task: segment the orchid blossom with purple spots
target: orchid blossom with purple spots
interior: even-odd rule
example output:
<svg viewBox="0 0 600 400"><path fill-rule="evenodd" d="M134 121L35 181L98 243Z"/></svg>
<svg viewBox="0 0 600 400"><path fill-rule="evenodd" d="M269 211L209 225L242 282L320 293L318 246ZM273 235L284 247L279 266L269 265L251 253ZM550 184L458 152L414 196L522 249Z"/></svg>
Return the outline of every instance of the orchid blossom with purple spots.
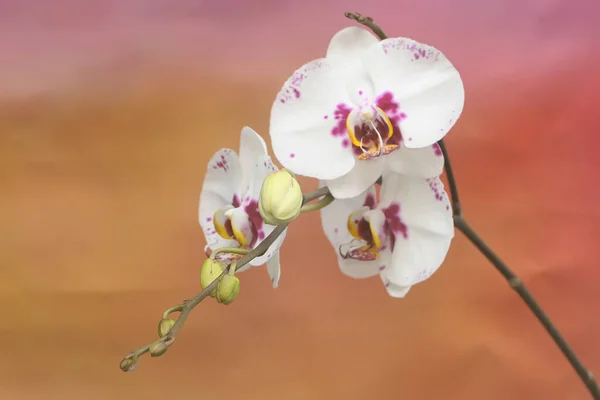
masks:
<svg viewBox="0 0 600 400"><path fill-rule="evenodd" d="M392 297L404 297L412 286L429 278L440 266L445 258L454 235L452 212L449 199L439 178L417 178L388 171L384 173L379 202L374 185L358 196L350 199L337 199L329 206L321 210L321 218L325 233L338 255L338 264L344 274L354 278L365 278L377 275L381 277L387 291Z"/></svg>
<svg viewBox="0 0 600 400"><path fill-rule="evenodd" d="M255 131L248 127L244 127L241 132L239 157L232 149L222 149L215 153L209 162L199 201L199 221L207 242L206 250L214 251L221 248L235 248L252 249L259 245L266 236L274 230L275 226L265 224L258 211L259 196L263 181L271 173L278 170L268 154L265 142ZM278 286L280 271L279 251L286 234L285 230L262 256L255 258L238 271L265 264L274 287ZM217 259L229 261L240 256L230 253L219 253Z"/></svg>
<svg viewBox="0 0 600 400"><path fill-rule="evenodd" d="M437 49L407 38L390 38L380 41L367 30L355 26L340 30L331 40L325 58L314 60L299 68L285 83L273 103L270 121L270 134L275 155L282 165L298 174L323 180L335 198L351 198L363 192L378 179L386 167L397 173L405 173L405 157L429 159L431 155L439 153L436 142L443 138L456 122L462 112L464 103L464 90L460 75L447 58ZM428 171L412 168L420 177ZM425 177L432 178L439 175L441 171Z"/></svg>

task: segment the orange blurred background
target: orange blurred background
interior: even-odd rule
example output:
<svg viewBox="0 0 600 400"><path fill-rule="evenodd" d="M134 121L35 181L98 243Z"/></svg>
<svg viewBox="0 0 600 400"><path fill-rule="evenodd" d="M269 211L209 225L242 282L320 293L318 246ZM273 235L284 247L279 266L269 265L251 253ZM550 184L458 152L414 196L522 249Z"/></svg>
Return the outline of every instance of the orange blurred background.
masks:
<svg viewBox="0 0 600 400"><path fill-rule="evenodd" d="M140 1L52 2L8 0L0 3L0 334L0 398L4 400L55 399L347 399L388 398L411 399L587 399L585 388L543 329L490 264L458 233L445 265L430 280L415 287L404 300L388 297L378 278L355 281L340 274L334 253L319 228L318 213L301 217L291 227L282 252L282 277L279 289L272 289L264 267L243 272L240 298L228 308L207 300L192 313L173 347L161 358L142 357L136 372L123 374L117 366L124 354L155 339L158 321L163 310L198 292L204 240L197 222L197 200L208 160L221 147L237 148L240 129L247 124L268 139L268 115L275 93L293 70L307 61L322 56L333 33L350 24L342 12L357 10L375 18L390 36L406 35L441 48L462 73L467 93L465 113L447 139L467 218L532 291L587 366L600 375L600 274L596 257L600 235L599 140L600 71L599 6L588 0L518 1L374 1L367 7L358 1L256 1ZM305 190L316 188L315 181L302 180Z"/></svg>

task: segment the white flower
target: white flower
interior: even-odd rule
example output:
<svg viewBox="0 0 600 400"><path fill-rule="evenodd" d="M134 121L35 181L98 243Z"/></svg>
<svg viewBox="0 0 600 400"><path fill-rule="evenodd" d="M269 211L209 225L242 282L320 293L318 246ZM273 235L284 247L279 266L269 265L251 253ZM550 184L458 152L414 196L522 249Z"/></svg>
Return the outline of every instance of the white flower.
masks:
<svg viewBox="0 0 600 400"><path fill-rule="evenodd" d="M337 199L330 205L321 210L322 223L326 235L338 254L339 266L343 273L354 278L365 278L379 274L389 294L394 297L404 297L412 286L429 278L439 267L446 257L454 232L451 206L440 178L417 178L386 171L383 176L379 204L376 200L376 192L374 187L370 187L367 191L352 199Z"/></svg>
<svg viewBox="0 0 600 400"><path fill-rule="evenodd" d="M314 60L299 68L286 82L274 101L271 112L270 133L275 154L280 162L295 173L323 180L336 198L351 198L363 192L380 177L385 164L392 170L401 174L404 154L411 149L415 153L431 152L434 144L446 135L460 116L464 103L464 90L460 75L447 58L437 49L407 38L391 38L379 41L369 32L361 28L351 27L340 31L331 40L325 58Z"/></svg>
<svg viewBox="0 0 600 400"><path fill-rule="evenodd" d="M207 242L207 247L213 251L219 248L230 247L237 247L249 249L255 248L275 227L264 223L258 211L258 201L262 184L267 175L278 170L272 162L268 154L265 142L255 131L248 127L244 127L241 132L239 157L232 149L220 149L210 160L200 196L199 209L199 221ZM279 249L286 235L285 230L263 256L255 258L247 265L237 271L243 271L251 266L266 265L274 287L278 286L280 275Z"/></svg>

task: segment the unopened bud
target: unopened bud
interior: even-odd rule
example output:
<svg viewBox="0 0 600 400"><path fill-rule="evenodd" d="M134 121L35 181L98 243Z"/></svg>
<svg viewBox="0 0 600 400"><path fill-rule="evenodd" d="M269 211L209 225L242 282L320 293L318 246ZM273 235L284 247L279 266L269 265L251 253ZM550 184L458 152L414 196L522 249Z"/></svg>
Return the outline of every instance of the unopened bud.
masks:
<svg viewBox="0 0 600 400"><path fill-rule="evenodd" d="M157 357L162 355L167 351L168 347L168 345L162 340L157 340L150 345L149 351L151 356L153 357Z"/></svg>
<svg viewBox="0 0 600 400"><path fill-rule="evenodd" d="M298 216L303 204L303 195L300 186L293 173L285 169L271 173L267 176L262 186L259 199L259 212L264 222L270 225L277 225L290 222Z"/></svg>
<svg viewBox="0 0 600 400"><path fill-rule="evenodd" d="M235 299L239 293L240 285L240 280L234 275L226 274L219 282L217 286L216 293L216 300L220 303L227 305L231 304Z"/></svg>
<svg viewBox="0 0 600 400"><path fill-rule="evenodd" d="M137 366L137 363L132 354L133 353L131 353L124 357L120 364L120 369L125 372L130 372L135 370Z"/></svg>
<svg viewBox="0 0 600 400"><path fill-rule="evenodd" d="M158 329L158 333L161 338L168 334L169 332L175 324L176 322L175 320L168 318L166 319L162 319L159 324Z"/></svg>
<svg viewBox="0 0 600 400"><path fill-rule="evenodd" d="M225 263L215 260L209 259L205 260L202 266L201 273L201 286L203 289L207 287L216 279L220 276L223 271L225 267ZM209 296L214 297L216 296L216 289L209 294Z"/></svg>

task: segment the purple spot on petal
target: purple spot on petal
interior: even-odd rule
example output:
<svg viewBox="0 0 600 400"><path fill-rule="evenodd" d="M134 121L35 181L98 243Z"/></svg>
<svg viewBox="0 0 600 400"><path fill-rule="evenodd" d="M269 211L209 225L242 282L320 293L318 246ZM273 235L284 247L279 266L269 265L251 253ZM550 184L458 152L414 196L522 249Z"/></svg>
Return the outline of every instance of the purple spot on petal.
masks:
<svg viewBox="0 0 600 400"><path fill-rule="evenodd" d="M435 143L432 145L433 151L434 149L434 154L439 157L443 156L441 148L437 143Z"/></svg>
<svg viewBox="0 0 600 400"><path fill-rule="evenodd" d="M396 239L396 235L401 234L406 240L408 237L408 233L407 226L403 222L400 216L400 203L392 203L387 207L382 209L383 212L386 218L386 226L390 239L390 247L393 252L395 244Z"/></svg>
<svg viewBox="0 0 600 400"><path fill-rule="evenodd" d="M343 136L347 134L346 119L347 121L348 116L352 110L352 108L345 104L342 103L337 105L333 113L334 117L337 121L336 125L331 129L331 134L335 137Z"/></svg>
<svg viewBox="0 0 600 400"><path fill-rule="evenodd" d="M363 95L363 91L361 90L359 90L358 93L361 97Z"/></svg>
<svg viewBox="0 0 600 400"><path fill-rule="evenodd" d="M211 222L213 220L211 219L213 218L210 217L206 218L207 223L208 222Z"/></svg>
<svg viewBox="0 0 600 400"><path fill-rule="evenodd" d="M233 197L232 202L233 207L239 207L241 204L240 198L239 198L237 194L236 193Z"/></svg>
<svg viewBox="0 0 600 400"><path fill-rule="evenodd" d="M350 143L351 142L347 139L343 139L342 143L342 147L346 148L349 147Z"/></svg>
<svg viewBox="0 0 600 400"><path fill-rule="evenodd" d="M383 271L387 268L386 267L385 265L381 265L379 268L379 271Z"/></svg>
<svg viewBox="0 0 600 400"><path fill-rule="evenodd" d="M369 193L366 197L364 201L363 206L365 206L372 210L375 209L376 205L376 201L375 196L371 193Z"/></svg>
<svg viewBox="0 0 600 400"><path fill-rule="evenodd" d="M337 229L339 228L335 228L334 231L335 234L337 234L339 230Z"/></svg>
<svg viewBox="0 0 600 400"><path fill-rule="evenodd" d="M292 88L293 91L296 98L300 98L300 94L301 95L299 90L295 88Z"/></svg>
<svg viewBox="0 0 600 400"><path fill-rule="evenodd" d="M252 240L249 247L254 247L258 239L262 240L264 238L263 221L258 210L258 202L255 200L251 200L244 208L245 213L247 214L249 219L252 232Z"/></svg>
<svg viewBox="0 0 600 400"><path fill-rule="evenodd" d="M290 153L289 157L291 158L295 158L295 153Z"/></svg>
<svg viewBox="0 0 600 400"><path fill-rule="evenodd" d="M324 119L328 119L329 116L328 115L324 115L323 119L324 117Z"/></svg>

